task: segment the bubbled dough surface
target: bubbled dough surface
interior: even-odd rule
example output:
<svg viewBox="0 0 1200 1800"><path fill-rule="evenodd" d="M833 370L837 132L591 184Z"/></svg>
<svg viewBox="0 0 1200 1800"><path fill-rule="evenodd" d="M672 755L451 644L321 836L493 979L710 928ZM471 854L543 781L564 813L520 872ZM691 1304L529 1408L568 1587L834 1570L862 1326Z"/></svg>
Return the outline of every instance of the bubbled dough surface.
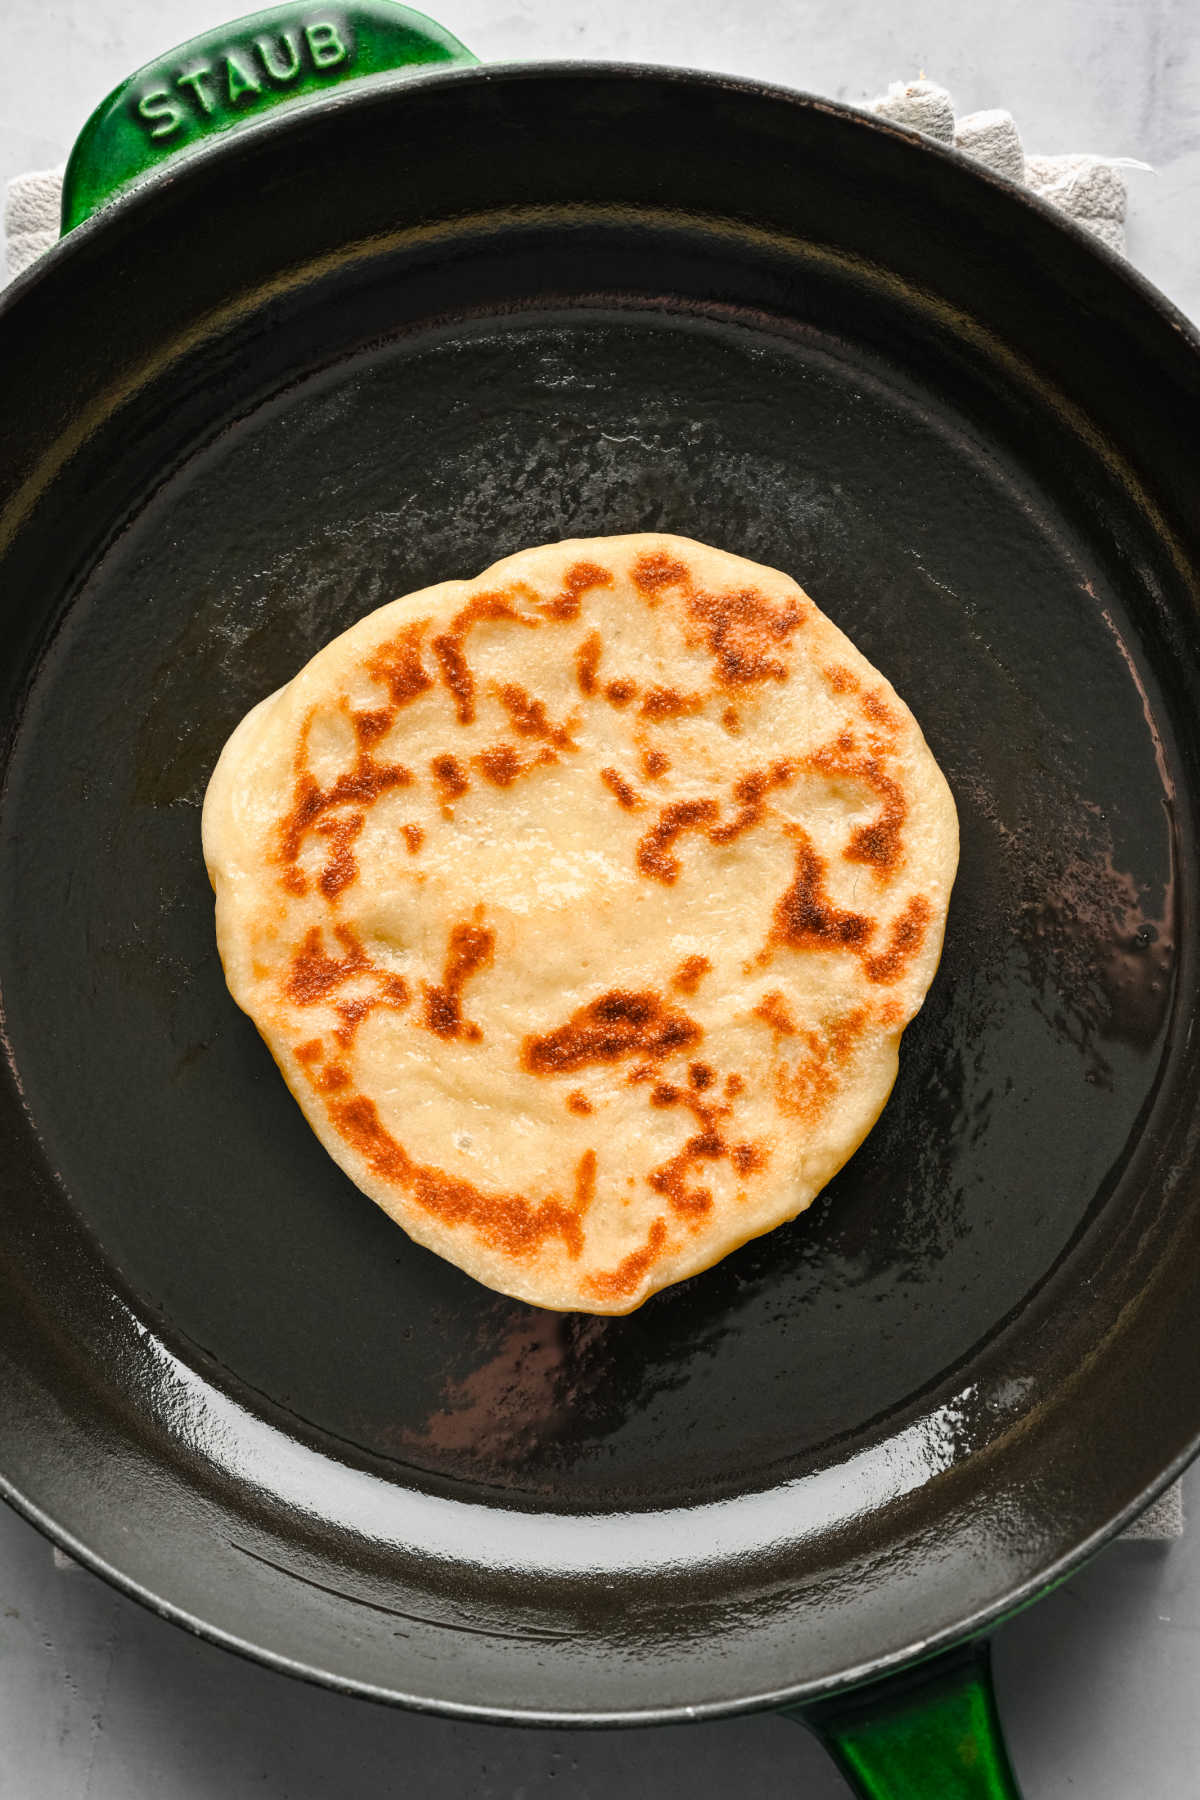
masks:
<svg viewBox="0 0 1200 1800"><path fill-rule="evenodd" d="M937 964L958 849L952 796L913 718L888 684L786 575L685 539L642 534L529 548L469 582L450 582L397 600L362 619L245 718L228 741L206 795L203 830L221 957L232 995L257 1024L318 1137L347 1175L416 1239L493 1288L546 1307L620 1313L804 1210L871 1129L895 1080L900 1033L921 1003Z"/></svg>

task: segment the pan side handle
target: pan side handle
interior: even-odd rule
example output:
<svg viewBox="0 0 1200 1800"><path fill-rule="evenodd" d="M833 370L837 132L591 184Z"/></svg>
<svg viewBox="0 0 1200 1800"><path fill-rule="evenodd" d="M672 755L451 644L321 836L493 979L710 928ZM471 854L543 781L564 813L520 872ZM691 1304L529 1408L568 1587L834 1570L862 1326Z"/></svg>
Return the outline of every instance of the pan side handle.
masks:
<svg viewBox="0 0 1200 1800"><path fill-rule="evenodd" d="M991 1681L989 1645L980 1640L937 1657L904 1673L807 1708L786 1709L787 1715L812 1729L828 1748L860 1800L1021 1800L1003 1739Z"/></svg>
<svg viewBox="0 0 1200 1800"><path fill-rule="evenodd" d="M168 161L281 105L292 105L345 82L398 69L476 63L478 59L438 23L391 0L313 0L252 14L191 40L140 69L110 93L84 125L68 161L63 183L61 231L66 232Z"/></svg>

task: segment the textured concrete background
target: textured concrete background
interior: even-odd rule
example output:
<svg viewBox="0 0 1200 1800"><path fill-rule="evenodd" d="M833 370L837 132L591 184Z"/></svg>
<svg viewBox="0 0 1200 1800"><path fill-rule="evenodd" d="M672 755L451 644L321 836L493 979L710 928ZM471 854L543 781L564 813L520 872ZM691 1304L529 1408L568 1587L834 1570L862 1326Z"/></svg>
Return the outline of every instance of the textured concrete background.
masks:
<svg viewBox="0 0 1200 1800"><path fill-rule="evenodd" d="M0 1800L378 1800L382 1796L532 1800L730 1795L835 1800L846 1791L806 1733L770 1716L675 1730L582 1734L506 1730L411 1717L301 1686L186 1637L76 1568L60 1569L37 1533L0 1507ZM1046 0L1001 8L991 0L745 0L612 0L602 9L574 0L451 0L443 21L486 60L593 57L670 62L761 77L856 102L922 70L950 87L960 112L1002 104L1014 112L1029 152L1088 150L1140 158L1159 172L1131 175L1130 258L1194 318L1200 318L1200 17L1195 0ZM1200 1528L1172 1546L1120 1543L1049 1600L1004 1629L995 1646L1001 1705L1028 1800L1153 1800L1200 1795ZM225 0L3 0L4 53L0 60L0 177L62 161L83 118L110 87L142 62L236 10ZM1200 1470L1184 1484L1200 1516Z"/></svg>

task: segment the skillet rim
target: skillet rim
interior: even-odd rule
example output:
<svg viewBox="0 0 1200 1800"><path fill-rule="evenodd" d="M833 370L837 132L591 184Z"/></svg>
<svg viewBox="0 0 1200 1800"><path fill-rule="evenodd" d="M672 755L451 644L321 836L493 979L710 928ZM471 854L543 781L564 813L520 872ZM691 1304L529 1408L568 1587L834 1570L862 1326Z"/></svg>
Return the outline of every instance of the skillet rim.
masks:
<svg viewBox="0 0 1200 1800"><path fill-rule="evenodd" d="M142 198L199 166L235 153L239 145L285 135L295 122L317 112L335 114L381 93L518 78L534 80L568 74L583 79L611 76L650 78L792 104L841 119L845 123L889 137L958 168L1055 225L1092 254L1200 353L1200 328L1168 296L1130 262L1070 216L1029 190L998 174L963 151L850 104L786 85L691 66L610 59L540 59L385 71L359 78L325 93L300 97L258 118L245 118L234 128L196 141L144 174L75 227L0 289L0 322L9 304L66 256L66 248L100 233L115 210L133 211Z"/></svg>

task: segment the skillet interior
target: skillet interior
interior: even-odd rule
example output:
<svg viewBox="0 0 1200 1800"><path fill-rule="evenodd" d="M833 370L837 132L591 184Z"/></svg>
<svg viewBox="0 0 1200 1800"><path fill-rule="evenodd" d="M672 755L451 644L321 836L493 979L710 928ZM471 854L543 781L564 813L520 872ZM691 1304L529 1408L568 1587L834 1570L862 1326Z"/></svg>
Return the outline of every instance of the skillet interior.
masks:
<svg viewBox="0 0 1200 1800"><path fill-rule="evenodd" d="M6 449L3 590L9 740L0 827L0 967L10 1068L0 1121L4 1209L0 1465L16 1499L109 1573L209 1633L344 1686L495 1716L647 1719L745 1706L858 1678L1006 1609L1109 1529L1188 1452L1197 1434L1193 1089L1197 515L1179 464L1198 389L1196 348L1139 284L1001 185L854 114L711 78L549 68L388 83L260 127L84 228L8 302L0 349L11 414L29 425ZM555 537L648 528L700 537L792 571L909 700L957 794L964 850L943 963L880 1127L809 1215L622 1321L546 1315L491 1294L406 1241L325 1159L219 974L197 828L205 781L231 725L336 631L390 596Z"/></svg>

